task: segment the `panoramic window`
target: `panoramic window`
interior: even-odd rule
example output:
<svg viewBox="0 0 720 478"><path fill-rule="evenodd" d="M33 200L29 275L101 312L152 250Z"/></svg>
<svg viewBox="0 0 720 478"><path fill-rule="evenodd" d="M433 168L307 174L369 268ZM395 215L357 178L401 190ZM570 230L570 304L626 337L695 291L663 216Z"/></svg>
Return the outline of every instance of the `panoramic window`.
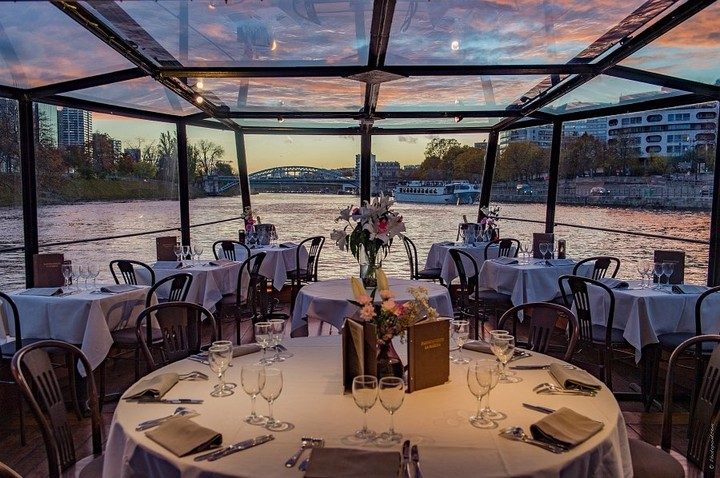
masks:
<svg viewBox="0 0 720 478"><path fill-rule="evenodd" d="M0 230L0 268L3 272L0 276L0 290L5 292L22 288L25 284L25 270L24 255L22 249L24 243L23 224L22 194L20 172L20 150L19 143L18 102L0 97L0 222L4 225Z"/></svg>

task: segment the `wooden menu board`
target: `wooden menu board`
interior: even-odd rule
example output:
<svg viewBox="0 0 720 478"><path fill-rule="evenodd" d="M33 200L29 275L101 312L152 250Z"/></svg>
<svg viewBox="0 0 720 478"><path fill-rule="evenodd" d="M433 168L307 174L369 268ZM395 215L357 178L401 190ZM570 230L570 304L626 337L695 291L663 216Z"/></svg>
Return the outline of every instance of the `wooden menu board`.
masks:
<svg viewBox="0 0 720 478"><path fill-rule="evenodd" d="M410 327L407 332L408 336L408 378L407 389L408 393L446 383L449 379L449 325L446 319L421 322Z"/></svg>
<svg viewBox="0 0 720 478"><path fill-rule="evenodd" d="M684 251L670 250L654 250L654 262L674 262L675 264L672 274L668 282L666 276L663 280L663 283L676 284L680 284L684 283L685 253ZM654 282L658 283L658 277L654 274Z"/></svg>
<svg viewBox="0 0 720 478"><path fill-rule="evenodd" d="M533 258L548 258L541 255L539 248L539 243L549 243L554 244L554 233L533 233Z"/></svg>
<svg viewBox="0 0 720 478"><path fill-rule="evenodd" d="M64 262L64 254L33 254L34 287L60 287L64 285L65 281L62 272L62 266Z"/></svg>
<svg viewBox="0 0 720 478"><path fill-rule="evenodd" d="M174 236L156 237L156 241L157 261L177 261L177 256L175 253L175 246L178 242L178 238Z"/></svg>
<svg viewBox="0 0 720 478"><path fill-rule="evenodd" d="M374 324L349 318L348 317L342 330L343 377L343 382L346 393L352 391L352 382L355 377L361 375L368 375L377 376L377 330Z"/></svg>

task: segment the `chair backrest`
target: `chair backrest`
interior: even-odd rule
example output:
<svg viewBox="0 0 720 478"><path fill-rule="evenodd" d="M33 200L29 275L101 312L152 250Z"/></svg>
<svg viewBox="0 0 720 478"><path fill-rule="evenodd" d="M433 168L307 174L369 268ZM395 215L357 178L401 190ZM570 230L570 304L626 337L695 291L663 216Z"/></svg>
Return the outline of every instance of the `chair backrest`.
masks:
<svg viewBox="0 0 720 478"><path fill-rule="evenodd" d="M715 461L718 441L720 436L720 347L715 346L701 380L695 384L696 389L693 395L693 401L688 428L688 447L686 455L688 462L700 468L704 473L705 478L715 476ZM672 408L675 371L679 361L691 347L701 348L704 343L711 342L720 343L720 335L701 335L690 338L678 346L672 353L669 359L664 398L661 446L664 450L669 451L671 447L672 427Z"/></svg>
<svg viewBox="0 0 720 478"><path fill-rule="evenodd" d="M22 478L21 476L4 463L0 462L0 478Z"/></svg>
<svg viewBox="0 0 720 478"><path fill-rule="evenodd" d="M225 258L233 261L237 261L236 248L244 249L246 253L245 258L250 257L251 253L248 246L238 241L230 240L219 240L213 244L212 248L215 259L220 259Z"/></svg>
<svg viewBox="0 0 720 478"><path fill-rule="evenodd" d="M699 296L696 302L695 307L696 335L703 335L702 318L702 307L705 300L712 295L720 292L720 286L716 286L707 290ZM720 332L720 331L712 331L715 332ZM717 314L716 310L714 314Z"/></svg>
<svg viewBox="0 0 720 478"><path fill-rule="evenodd" d="M467 307L469 304L470 296L477 292L478 266L473 256L461 250L450 248L449 253L455 265L458 274L458 278L460 283L458 289L458 295L455 302L461 307ZM466 272L465 265L463 261L463 256L469 260L473 267L473 276L468 276Z"/></svg>
<svg viewBox="0 0 720 478"><path fill-rule="evenodd" d="M166 300L169 302L180 302L185 301L194 277L188 273L178 273L164 278L156 282L148 291L146 298L146 307L150 306L152 302L152 297L161 287L170 282L170 288L168 296Z"/></svg>
<svg viewBox="0 0 720 478"><path fill-rule="evenodd" d="M308 252L307 264L305 264L305 269L307 272L309 280L317 281L317 273L319 261L319 256L325 241L325 236L315 236L303 240L299 245L296 251L296 269L299 273L301 269L300 258L301 251L306 243L310 242L310 246Z"/></svg>
<svg viewBox="0 0 720 478"><path fill-rule="evenodd" d="M110 262L110 270L116 284L120 284L120 278L125 284L134 285L138 285L138 282L135 267L142 267L148 271L150 278L150 284L151 286L155 284L155 274L153 269L147 264L139 261L131 260L114 260Z"/></svg>
<svg viewBox="0 0 720 478"><path fill-rule="evenodd" d="M583 265L590 262L594 262L592 272L590 276L591 279L598 280L606 277L609 273L612 278L616 277L620 267L620 259L612 256L597 256L584 259L575 264L572 275L579 275L578 272Z"/></svg>
<svg viewBox="0 0 720 478"><path fill-rule="evenodd" d="M10 296L4 293L0 292L0 309L5 309L5 311L9 311L9 316L5 316L0 312L0 320L8 320L0 328L0 330L4 329L4 331L13 336L15 340L15 349L16 351L22 348L22 338L20 318L18 309L15 303ZM13 330L9 330L10 321L12 321ZM10 307L2 307L5 304Z"/></svg>
<svg viewBox="0 0 720 478"><path fill-rule="evenodd" d="M498 257L517 257L520 249L520 241L516 239L512 238L506 238L502 239L499 239L492 241L485 246L484 253L484 259L487 260L488 258L488 253L489 249L495 245L499 246L498 247Z"/></svg>
<svg viewBox="0 0 720 478"><path fill-rule="evenodd" d="M262 251L247 258L241 265L238 275L236 290L236 303L239 307L243 302L242 297L246 297L249 305L250 293L260 276L259 270L267 254L266 252Z"/></svg>
<svg viewBox="0 0 720 478"><path fill-rule="evenodd" d="M408 257L408 261L410 266L410 280L417 280L418 265L417 250L415 245L411 239L404 235L402 236L405 249Z"/></svg>
<svg viewBox="0 0 720 478"><path fill-rule="evenodd" d="M571 275L562 275L558 281L562 297L568 310L573 304L575 307L575 312L579 326L579 339L580 343L590 344L594 340L604 340L607 347L611 342L611 337L615 306L615 298L611 289L601 282L586 277ZM606 317L604 319L603 324L606 328L606 337L593 337L592 328L593 322L592 317L591 304L588 289L589 285L597 286L600 290L597 292L607 295L609 304ZM568 289L565 286L567 283Z"/></svg>
<svg viewBox="0 0 720 478"><path fill-rule="evenodd" d="M67 411L61 388L48 353L47 349L60 350L72 358L71 363L79 362L87 373L86 382L88 390L88 404L90 408L92 425L92 449L95 456L102 455L102 422L96 386L91 366L83 353L76 347L68 343L54 340L35 342L19 350L15 355L11 364L12 373L26 400L32 409L42 433L48 458L49 476L53 478L60 477L62 473L77 462L76 450L73 438L73 431L67 419ZM71 384L69 391L76 402L74 373L69 373Z"/></svg>
<svg viewBox="0 0 720 478"><path fill-rule="evenodd" d="M214 317L208 310L199 305L186 302L166 302L146 308L138 317L136 324L136 335L150 371L200 352L202 344L202 320L210 320L212 334L211 343L217 339L218 333ZM157 341L157 336L153 340L153 320L161 332L161 339ZM159 349L160 353L160 358L156 360L151 351L151 347Z"/></svg>
<svg viewBox="0 0 720 478"><path fill-rule="evenodd" d="M508 321L513 321L513 330L515 330L514 322L518 320L518 313L522 313L524 318L523 324L527 323L529 328L526 342L531 350L541 353L546 353L550 344L554 332L562 330L564 332L569 324L569 334L568 345L563 359L567 361L571 360L577 345L579 333L578 321L572 311L566 307L553 303L538 302L521 304L510 309L503 314L498 323L498 330L510 330L505 328Z"/></svg>

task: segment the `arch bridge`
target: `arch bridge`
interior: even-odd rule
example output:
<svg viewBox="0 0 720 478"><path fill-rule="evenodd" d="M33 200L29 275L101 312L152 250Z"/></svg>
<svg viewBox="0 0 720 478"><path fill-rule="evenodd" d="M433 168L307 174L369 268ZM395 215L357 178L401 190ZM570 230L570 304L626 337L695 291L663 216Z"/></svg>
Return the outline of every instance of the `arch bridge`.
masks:
<svg viewBox="0 0 720 478"><path fill-rule="evenodd" d="M255 172L249 175L250 188L255 192L324 192L328 193L351 192L358 190L358 184L355 178L342 176L339 172L327 169L307 166L280 166ZM239 185L239 179L235 176L212 176L205 179L205 189L208 194L219 194Z"/></svg>

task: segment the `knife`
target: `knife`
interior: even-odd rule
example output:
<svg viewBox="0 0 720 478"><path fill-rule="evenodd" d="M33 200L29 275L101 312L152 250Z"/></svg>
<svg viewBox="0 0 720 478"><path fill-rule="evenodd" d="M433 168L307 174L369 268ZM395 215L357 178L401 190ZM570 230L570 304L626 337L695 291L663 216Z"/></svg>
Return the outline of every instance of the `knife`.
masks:
<svg viewBox="0 0 720 478"><path fill-rule="evenodd" d="M189 360L207 365L209 366L210 364L208 360L204 360L203 358L193 355L186 357ZM233 367L233 363L229 363L228 365L229 367Z"/></svg>
<svg viewBox="0 0 720 478"><path fill-rule="evenodd" d="M541 364L537 365L519 365L511 366L508 368L515 370L542 370L549 369L549 364Z"/></svg>
<svg viewBox="0 0 720 478"><path fill-rule="evenodd" d="M404 440L402 447L402 461L401 466L405 473L405 478L411 478L412 474L410 470L411 465L410 448L410 440Z"/></svg>
<svg viewBox="0 0 720 478"><path fill-rule="evenodd" d="M194 458L194 461L201 461L205 460L210 461L215 461L223 457L249 448L274 440L274 435L270 434L271 435L263 435L247 440L235 444L226 448L211 453L198 456Z"/></svg>
<svg viewBox="0 0 720 478"><path fill-rule="evenodd" d="M187 399L183 398L181 399L139 399L137 403L151 403L172 404L200 404L204 403L204 399Z"/></svg>
<svg viewBox="0 0 720 478"><path fill-rule="evenodd" d="M522 403L522 405L526 408L543 413L548 414L554 413L556 410L549 408L537 405L534 405L526 403Z"/></svg>
<svg viewBox="0 0 720 478"><path fill-rule="evenodd" d="M411 449L412 460L414 464L415 472L415 478L423 478L423 475L421 471L419 460L419 454L417 445L413 445Z"/></svg>

